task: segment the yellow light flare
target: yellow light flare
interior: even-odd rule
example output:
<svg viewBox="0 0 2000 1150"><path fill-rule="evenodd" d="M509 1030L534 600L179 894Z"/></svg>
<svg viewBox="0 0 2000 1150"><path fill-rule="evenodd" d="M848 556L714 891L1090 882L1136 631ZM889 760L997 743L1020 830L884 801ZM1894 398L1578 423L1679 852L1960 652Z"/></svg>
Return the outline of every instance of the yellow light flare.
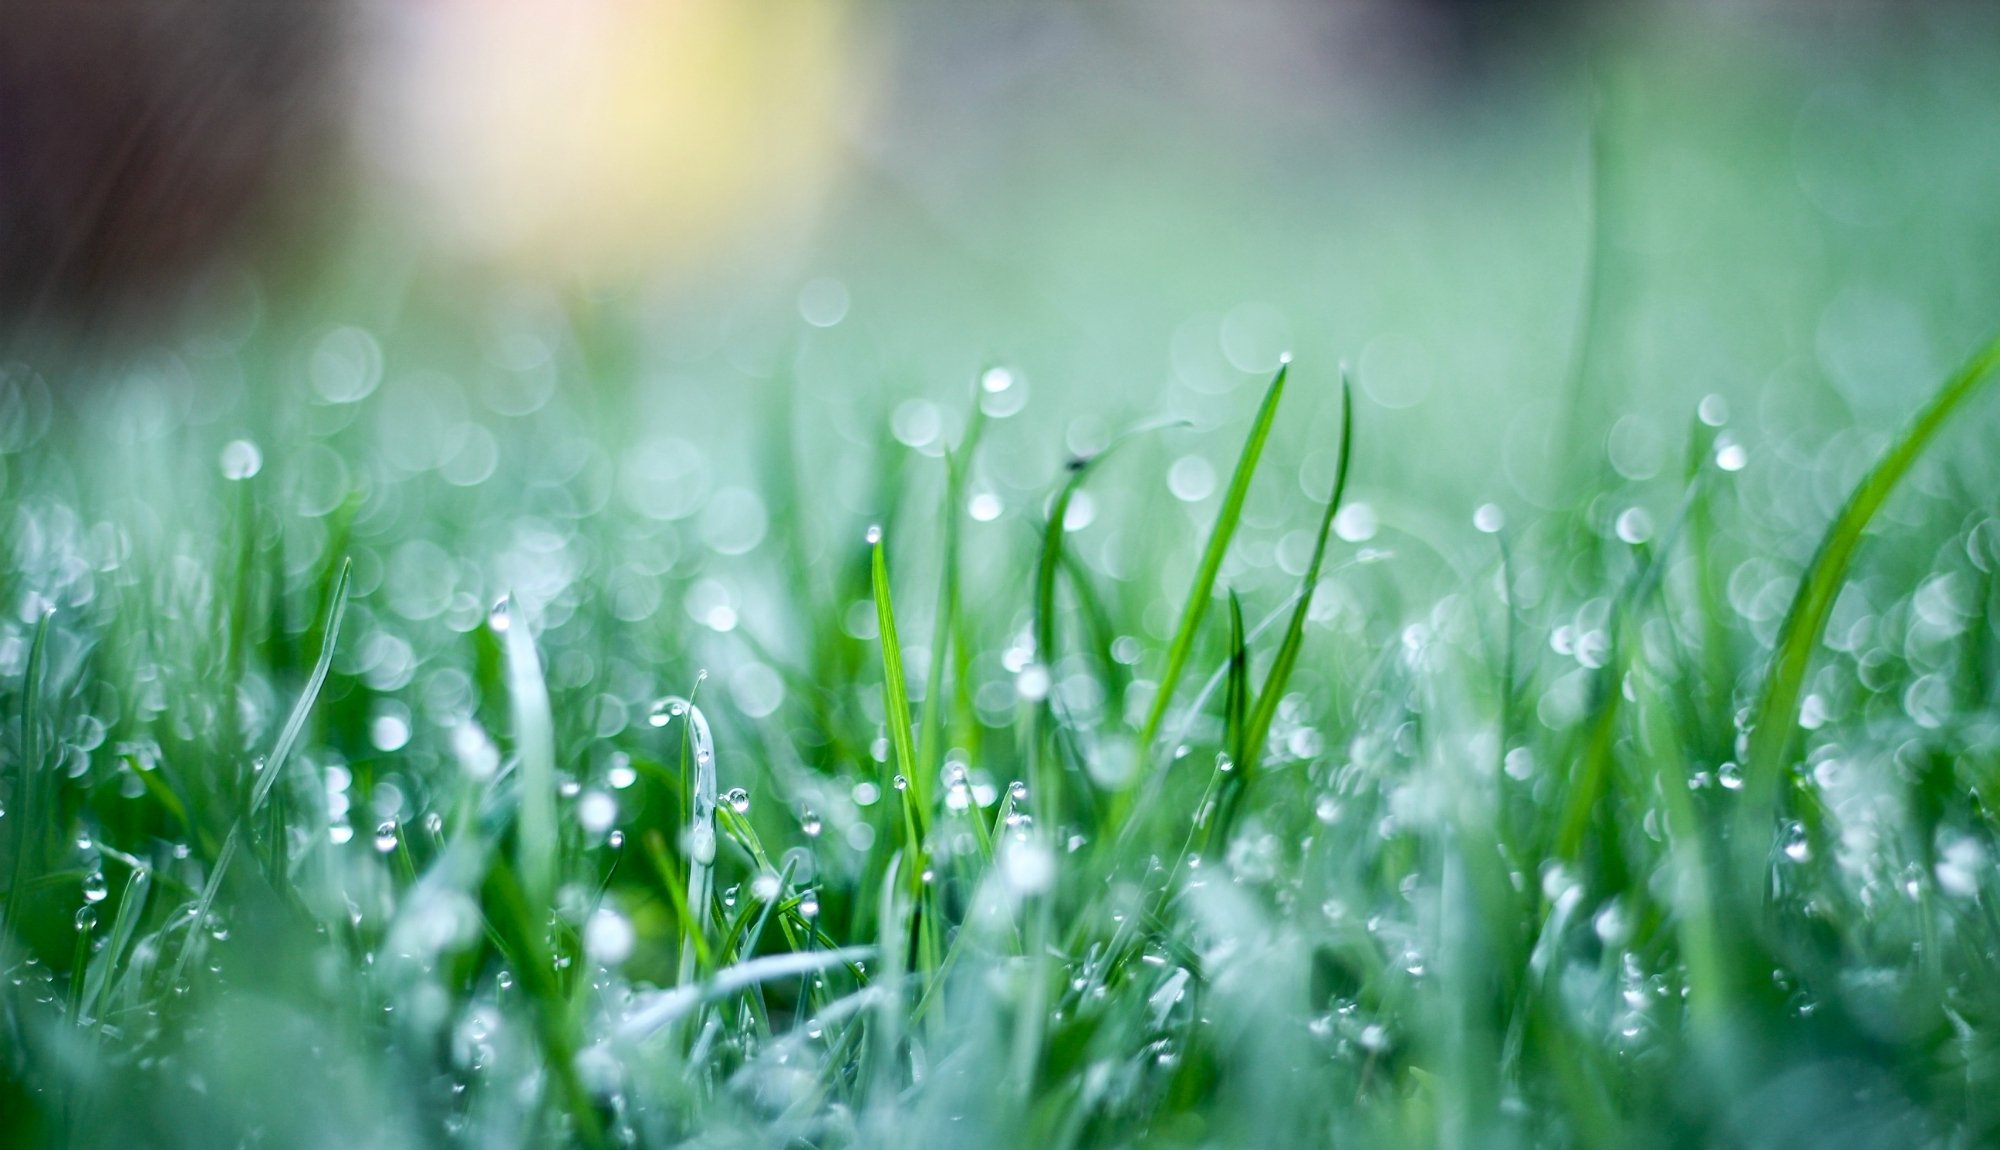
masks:
<svg viewBox="0 0 2000 1150"><path fill-rule="evenodd" d="M364 73L364 139L427 227L452 247L522 272L610 279L696 262L742 231L794 218L823 186L834 156L842 103L850 98L849 22L841 4L774 0L436 0L384 10L374 65Z"/></svg>

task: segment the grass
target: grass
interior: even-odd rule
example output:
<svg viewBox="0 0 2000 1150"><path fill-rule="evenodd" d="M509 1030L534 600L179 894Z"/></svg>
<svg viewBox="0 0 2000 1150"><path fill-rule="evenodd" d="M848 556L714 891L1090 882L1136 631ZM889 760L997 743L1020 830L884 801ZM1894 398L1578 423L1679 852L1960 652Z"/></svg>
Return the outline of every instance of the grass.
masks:
<svg viewBox="0 0 2000 1150"><path fill-rule="evenodd" d="M816 618L787 648L666 614L611 619L589 577L460 618L398 607L382 565L425 521L365 533L346 500L311 550L270 511L270 476L205 480L196 507L223 531L136 533L119 561L87 560L89 503L37 484L37 456L14 456L10 512L36 528L10 550L9 594L39 608L14 625L5 783L6 1139L14 1145L240 1144L713 1145L1051 1144L1782 1145L1834 1119L1861 1144L1973 1144L1999 1136L1991 968L1995 672L1994 523L1961 487L1929 482L1885 533L1937 557L1926 570L1864 576L1863 529L1994 366L1989 344L1882 453L1803 567L1784 623L1768 632L1714 589L1756 556L1790 549L1745 519L1700 421L1678 517L1658 538L1615 524L1606 499L1481 540L1467 522L1460 579L1430 604L1398 592L1410 561L1337 532L1353 456L1369 451L1367 416L1316 364L1280 368L1257 408L1169 629L1149 633L1126 586L1073 547L1079 501L1102 455L1051 474L1046 517L974 569L963 544L982 419L939 461L899 461L904 496L931 486L944 527L924 531L921 501L884 503L881 526L827 547L832 595L798 584L793 605ZM1230 560L1292 372L1338 399L1337 470L1292 577ZM698 681L697 644L734 687L707 702L631 686ZM1869 638L1821 642L1844 594L1867 597ZM896 604L929 559L935 610L913 621ZM1172 531L1148 539L1164 572L1186 548ZM1523 571L1568 573L1527 595ZM1105 472L1137 482L1142 454ZM421 671L380 665L406 648Z"/></svg>

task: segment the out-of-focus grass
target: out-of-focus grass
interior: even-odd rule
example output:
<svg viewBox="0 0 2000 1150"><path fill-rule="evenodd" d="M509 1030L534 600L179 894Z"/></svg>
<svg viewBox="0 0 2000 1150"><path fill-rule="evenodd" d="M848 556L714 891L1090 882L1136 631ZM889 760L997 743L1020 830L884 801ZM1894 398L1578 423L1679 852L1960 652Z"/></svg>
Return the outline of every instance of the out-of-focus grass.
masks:
<svg viewBox="0 0 2000 1150"><path fill-rule="evenodd" d="M1305 355L1281 369L1269 309L1235 308L1171 336L1167 388L1091 391L1089 336L997 310L912 336L876 297L932 317L922 282L879 296L856 276L852 308L682 351L621 300L550 297L476 321L419 276L389 308L370 264L311 304L276 299L75 399L25 365L0 376L0 861L1 1138L14 1145L1329 1145L1975 1145L2000 1136L1993 811L2000 550L1984 354L1956 380L1952 417L1894 433L1993 315L2000 282L1919 242L1929 225L1873 219L1920 182L1968 245L1992 247L1992 208L1899 161L1978 132L1955 118L1993 94L1941 52L1939 111L1892 83L1884 107L1915 110L1878 171L1825 166L1811 117L1840 91L1791 100L1785 191L1747 158L1770 124L1736 125L1665 66L1611 73L1595 257L1488 259L1472 271L1535 266L1538 305L1596 265L1586 338L1565 327L1501 343L1539 389L1584 400L1521 409L1413 370L1412 345L1454 364L1484 356L1520 299L1478 308L1415 269L1374 284L1376 316L1486 318L1420 339L1303 305L1311 279L1272 285ZM1738 268L1732 230L1790 205L1819 214L1765 246L1795 263ZM1006 323L1033 334L1019 355L979 358ZM1707 175L1644 195L1650 163ZM1691 363L1685 393L1622 397ZM1147 327L1105 308L1109 344ZM925 384L879 388L884 362Z"/></svg>

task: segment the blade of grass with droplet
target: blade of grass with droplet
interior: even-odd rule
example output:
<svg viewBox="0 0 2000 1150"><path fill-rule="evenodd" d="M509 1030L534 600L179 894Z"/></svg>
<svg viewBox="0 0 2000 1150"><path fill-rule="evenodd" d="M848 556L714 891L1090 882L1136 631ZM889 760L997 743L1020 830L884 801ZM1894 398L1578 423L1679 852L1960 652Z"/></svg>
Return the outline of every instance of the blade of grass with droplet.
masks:
<svg viewBox="0 0 2000 1150"><path fill-rule="evenodd" d="M1036 660L1046 667L1054 664L1056 647L1054 598L1058 575L1064 563L1067 511L1083 482L1093 471L1096 464L1108 457L1124 444L1146 433L1187 424L1185 420L1165 419L1146 423L1127 429L1114 438L1101 450L1092 455L1072 457L1067 465L1068 474L1051 505L1043 531L1036 571L1034 610L1034 634L1036 642Z"/></svg>
<svg viewBox="0 0 2000 1150"><path fill-rule="evenodd" d="M1246 725L1237 764L1241 787L1252 779L1285 688L1296 667L1303 646L1304 632L1335 519L1341 504L1351 467L1353 423L1352 388L1344 373L1341 386L1341 431L1338 465L1334 485L1322 515L1312 556L1301 581L1301 589L1284 635Z"/></svg>
<svg viewBox="0 0 2000 1150"><path fill-rule="evenodd" d="M151 868L142 866L133 869L122 894L111 932L103 946L90 961L80 1002L80 1014L83 1019L96 1020L100 1016L103 999L110 985L113 971L119 966L137 928L150 891Z"/></svg>
<svg viewBox="0 0 2000 1150"><path fill-rule="evenodd" d="M915 801L920 831L929 811L929 778L916 761L908 686L898 634L886 556L886 541L880 531L873 533L870 561L871 583L876 610L884 680L884 697L888 733L898 772L905 780ZM911 843L913 852L919 844Z"/></svg>
<svg viewBox="0 0 2000 1150"><path fill-rule="evenodd" d="M1778 633L1755 710L1744 770L1745 792L1738 845L1745 863L1761 867L1768 852L1768 822L1778 803L1787 752L1795 736L1801 698L1810 662L1867 526L1924 449L1972 395L2000 368L2000 336L1993 337L1967 359L1913 418L1855 488L1827 530L1808 565Z"/></svg>
<svg viewBox="0 0 2000 1150"><path fill-rule="evenodd" d="M1289 369L1288 359L1277 371L1267 389L1237 461L1169 647L1166 666L1141 731L1139 745L1142 757L1149 753L1192 651L1221 565L1240 519L1253 474L1273 425Z"/></svg>

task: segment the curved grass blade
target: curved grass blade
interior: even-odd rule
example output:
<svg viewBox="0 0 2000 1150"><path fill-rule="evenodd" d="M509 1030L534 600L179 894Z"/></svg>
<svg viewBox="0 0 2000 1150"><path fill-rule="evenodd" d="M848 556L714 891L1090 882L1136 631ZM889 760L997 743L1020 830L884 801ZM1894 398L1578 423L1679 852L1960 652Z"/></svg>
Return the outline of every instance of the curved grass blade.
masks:
<svg viewBox="0 0 2000 1150"><path fill-rule="evenodd" d="M1188 420L1167 419L1145 423L1122 432L1101 450L1092 455L1072 457L1067 466L1068 476L1051 505L1045 526L1036 571L1034 634L1036 642L1036 659L1045 665L1053 665L1055 641L1054 602L1056 582L1064 560L1063 542L1067 532L1066 525L1068 508L1092 468L1126 443L1143 434L1176 426L1187 426Z"/></svg>
<svg viewBox="0 0 2000 1150"><path fill-rule="evenodd" d="M330 595L326 618L321 630L322 646L312 674L293 709L253 790L248 811L234 824L224 840L198 900L190 928L175 963L171 982L177 985L200 938L206 933L199 928L211 910L223 879L238 848L246 818L253 817L269 795L292 752L329 673L338 631L349 597L352 560L343 560Z"/></svg>
<svg viewBox="0 0 2000 1150"><path fill-rule="evenodd" d="M1868 523L1929 443L1972 394L2000 368L2000 336L1994 336L1957 369L1912 420L1859 483L1826 532L1807 567L1780 629L1756 708L1744 767L1745 787L1740 843L1746 861L1766 857L1766 825L1778 802L1786 753L1795 735L1804 684L1811 660Z"/></svg>
<svg viewBox="0 0 2000 1150"><path fill-rule="evenodd" d="M269 758L253 789L250 807L252 815L261 808L282 772L302 733L312 707L328 676L334 652L334 643L347 606L350 591L352 560L343 560L332 589L325 621L321 629L322 641L320 652L300 698L288 718Z"/></svg>
<svg viewBox="0 0 2000 1150"><path fill-rule="evenodd" d="M1139 743L1142 755L1151 748L1189 658L1223 560L1240 518L1254 471L1270 433L1289 370L1289 357L1285 358L1268 387L1238 459L1169 648L1166 667L1141 732Z"/></svg>

